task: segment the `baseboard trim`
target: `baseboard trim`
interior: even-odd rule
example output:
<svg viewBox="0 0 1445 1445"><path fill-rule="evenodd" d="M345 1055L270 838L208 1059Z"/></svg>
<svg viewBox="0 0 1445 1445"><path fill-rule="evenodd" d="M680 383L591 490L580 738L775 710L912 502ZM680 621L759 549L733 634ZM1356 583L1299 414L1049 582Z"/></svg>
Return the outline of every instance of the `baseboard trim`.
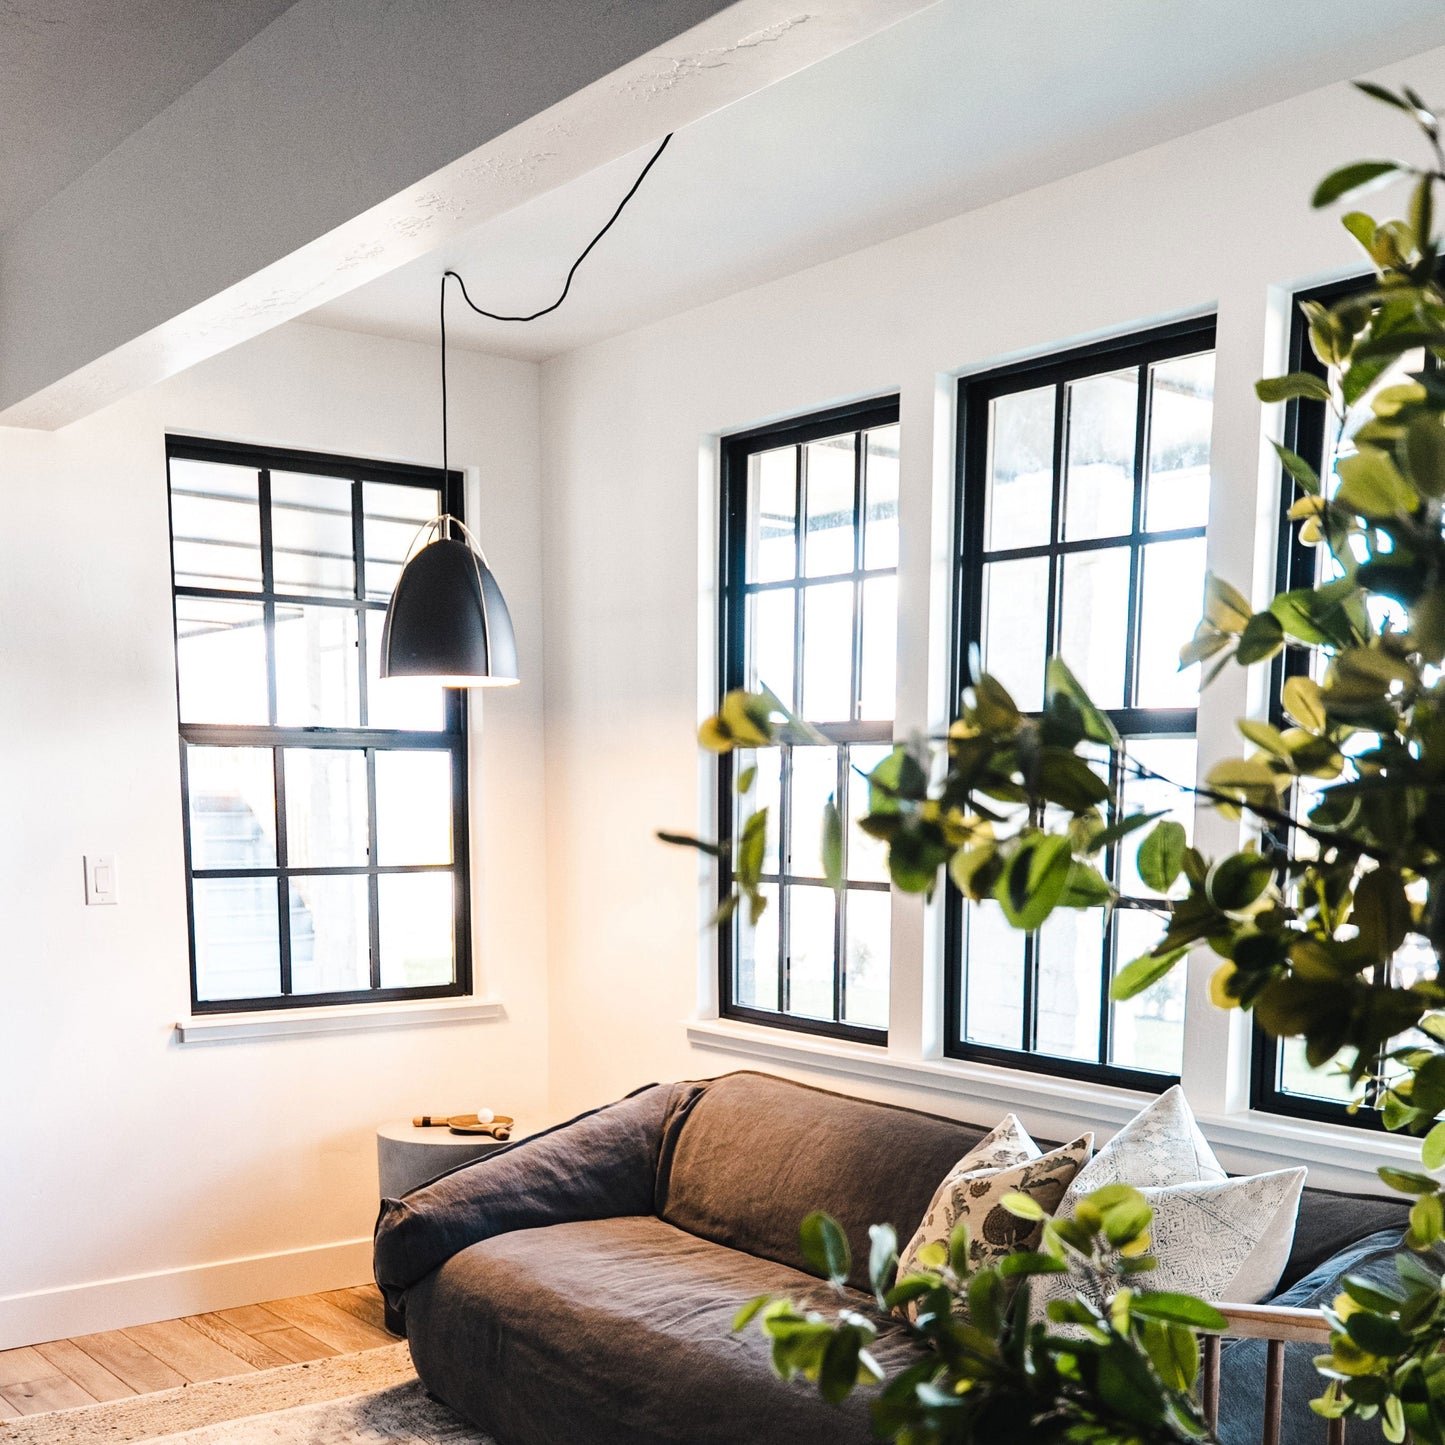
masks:
<svg viewBox="0 0 1445 1445"><path fill-rule="evenodd" d="M0 1350L233 1307L265 1300L347 1287L370 1281L372 1241L370 1237L5 1296L0 1296Z"/></svg>

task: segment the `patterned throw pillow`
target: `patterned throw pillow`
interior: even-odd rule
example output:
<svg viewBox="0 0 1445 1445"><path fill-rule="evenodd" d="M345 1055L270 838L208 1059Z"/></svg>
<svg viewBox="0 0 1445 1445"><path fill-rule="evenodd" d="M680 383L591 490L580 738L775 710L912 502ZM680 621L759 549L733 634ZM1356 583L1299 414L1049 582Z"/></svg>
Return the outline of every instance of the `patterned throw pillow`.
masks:
<svg viewBox="0 0 1445 1445"><path fill-rule="evenodd" d="M1228 1177L1199 1128L1181 1086L1175 1085L1159 1096L1106 1142L1069 1188L1065 1205L1071 1205L1081 1196L1108 1184L1122 1182L1140 1189L1184 1183L1223 1180Z"/></svg>
<svg viewBox="0 0 1445 1445"><path fill-rule="evenodd" d="M1199 1129L1181 1088L1176 1085L1158 1098L1108 1141L1072 1181L1058 1212L1069 1216L1080 1198L1107 1184L1123 1182L1139 1188L1155 1211L1150 1233L1156 1269L1140 1280L1142 1288L1190 1293L1217 1302L1256 1303L1271 1294L1289 1257L1306 1170L1302 1167L1249 1177L1229 1178ZM1045 1276L1033 1282L1036 1307L1068 1294L1084 1281L1066 1275Z"/></svg>
<svg viewBox="0 0 1445 1445"><path fill-rule="evenodd" d="M1090 1156L1094 1136L1086 1134L1047 1154L1041 1152L1015 1115L1010 1114L952 1168L938 1188L919 1227L899 1256L898 1278L916 1271L918 1254L926 1244L936 1240L946 1243L960 1220L967 1221L971 1236L970 1259L975 1267L990 1264L1016 1249L1036 1247L1041 1225L1018 1219L1001 1206L1002 1198L1013 1191L1028 1194L1048 1213L1056 1211L1071 1181Z"/></svg>

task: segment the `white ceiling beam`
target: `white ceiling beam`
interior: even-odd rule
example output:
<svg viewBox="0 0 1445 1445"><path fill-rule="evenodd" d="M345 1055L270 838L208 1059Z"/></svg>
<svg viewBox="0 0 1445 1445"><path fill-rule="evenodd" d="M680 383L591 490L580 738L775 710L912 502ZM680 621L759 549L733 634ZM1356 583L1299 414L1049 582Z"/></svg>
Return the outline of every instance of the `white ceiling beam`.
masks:
<svg viewBox="0 0 1445 1445"><path fill-rule="evenodd" d="M592 0L431 0L399 6L387 0L300 0L271 26L0 242L0 424L54 429L345 293L526 201L813 63L921 9L934 0L817 0L806 12L797 0Z"/></svg>

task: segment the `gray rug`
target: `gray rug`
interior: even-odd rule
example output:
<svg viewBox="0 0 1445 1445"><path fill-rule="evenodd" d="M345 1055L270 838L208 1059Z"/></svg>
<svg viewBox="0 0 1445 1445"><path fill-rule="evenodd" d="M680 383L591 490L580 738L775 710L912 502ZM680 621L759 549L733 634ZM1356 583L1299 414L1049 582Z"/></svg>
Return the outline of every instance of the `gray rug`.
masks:
<svg viewBox="0 0 1445 1445"><path fill-rule="evenodd" d="M416 1378L404 1343L363 1352L74 1409L0 1423L0 1445L137 1445L141 1442L165 1442L169 1445L492 1445L487 1439L426 1395Z"/></svg>

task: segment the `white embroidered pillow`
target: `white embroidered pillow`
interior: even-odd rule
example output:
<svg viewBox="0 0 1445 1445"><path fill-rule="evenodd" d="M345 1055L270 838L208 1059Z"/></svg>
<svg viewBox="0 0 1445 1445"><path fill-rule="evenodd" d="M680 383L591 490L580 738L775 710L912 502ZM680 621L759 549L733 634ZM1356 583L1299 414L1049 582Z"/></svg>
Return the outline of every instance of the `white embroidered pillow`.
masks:
<svg viewBox="0 0 1445 1445"><path fill-rule="evenodd" d="M1068 1213L1078 1198L1110 1183L1125 1183L1139 1189L1187 1183L1225 1180L1227 1176L1202 1133L1180 1086L1176 1085L1155 1099L1103 1145L1070 1186L1062 1213Z"/></svg>
<svg viewBox="0 0 1445 1445"><path fill-rule="evenodd" d="M1091 1153L1093 1136L1088 1133L1044 1155L1011 1113L950 1170L935 1194L917 1230L899 1255L898 1279L918 1270L918 1253L931 1241L947 1242L959 1221L966 1221L971 1234L970 1260L974 1267L992 1264L1013 1250L1036 1246L1041 1225L1018 1219L1002 1207L1003 1196L1016 1191L1030 1195L1046 1212L1053 1213L1059 1206L1066 1190Z"/></svg>
<svg viewBox="0 0 1445 1445"><path fill-rule="evenodd" d="M1271 1295L1288 1260L1306 1171L1303 1167L1249 1177L1229 1178L1201 1133L1181 1089L1176 1085L1149 1105L1112 1138L1074 1178L1057 1213L1069 1216L1080 1198L1110 1183L1125 1183L1139 1188L1155 1211L1149 1234L1157 1269L1139 1278L1140 1288L1190 1293L1215 1302L1255 1303ZM1064 1274L1034 1280L1036 1310L1050 1299L1065 1297L1080 1281Z"/></svg>

